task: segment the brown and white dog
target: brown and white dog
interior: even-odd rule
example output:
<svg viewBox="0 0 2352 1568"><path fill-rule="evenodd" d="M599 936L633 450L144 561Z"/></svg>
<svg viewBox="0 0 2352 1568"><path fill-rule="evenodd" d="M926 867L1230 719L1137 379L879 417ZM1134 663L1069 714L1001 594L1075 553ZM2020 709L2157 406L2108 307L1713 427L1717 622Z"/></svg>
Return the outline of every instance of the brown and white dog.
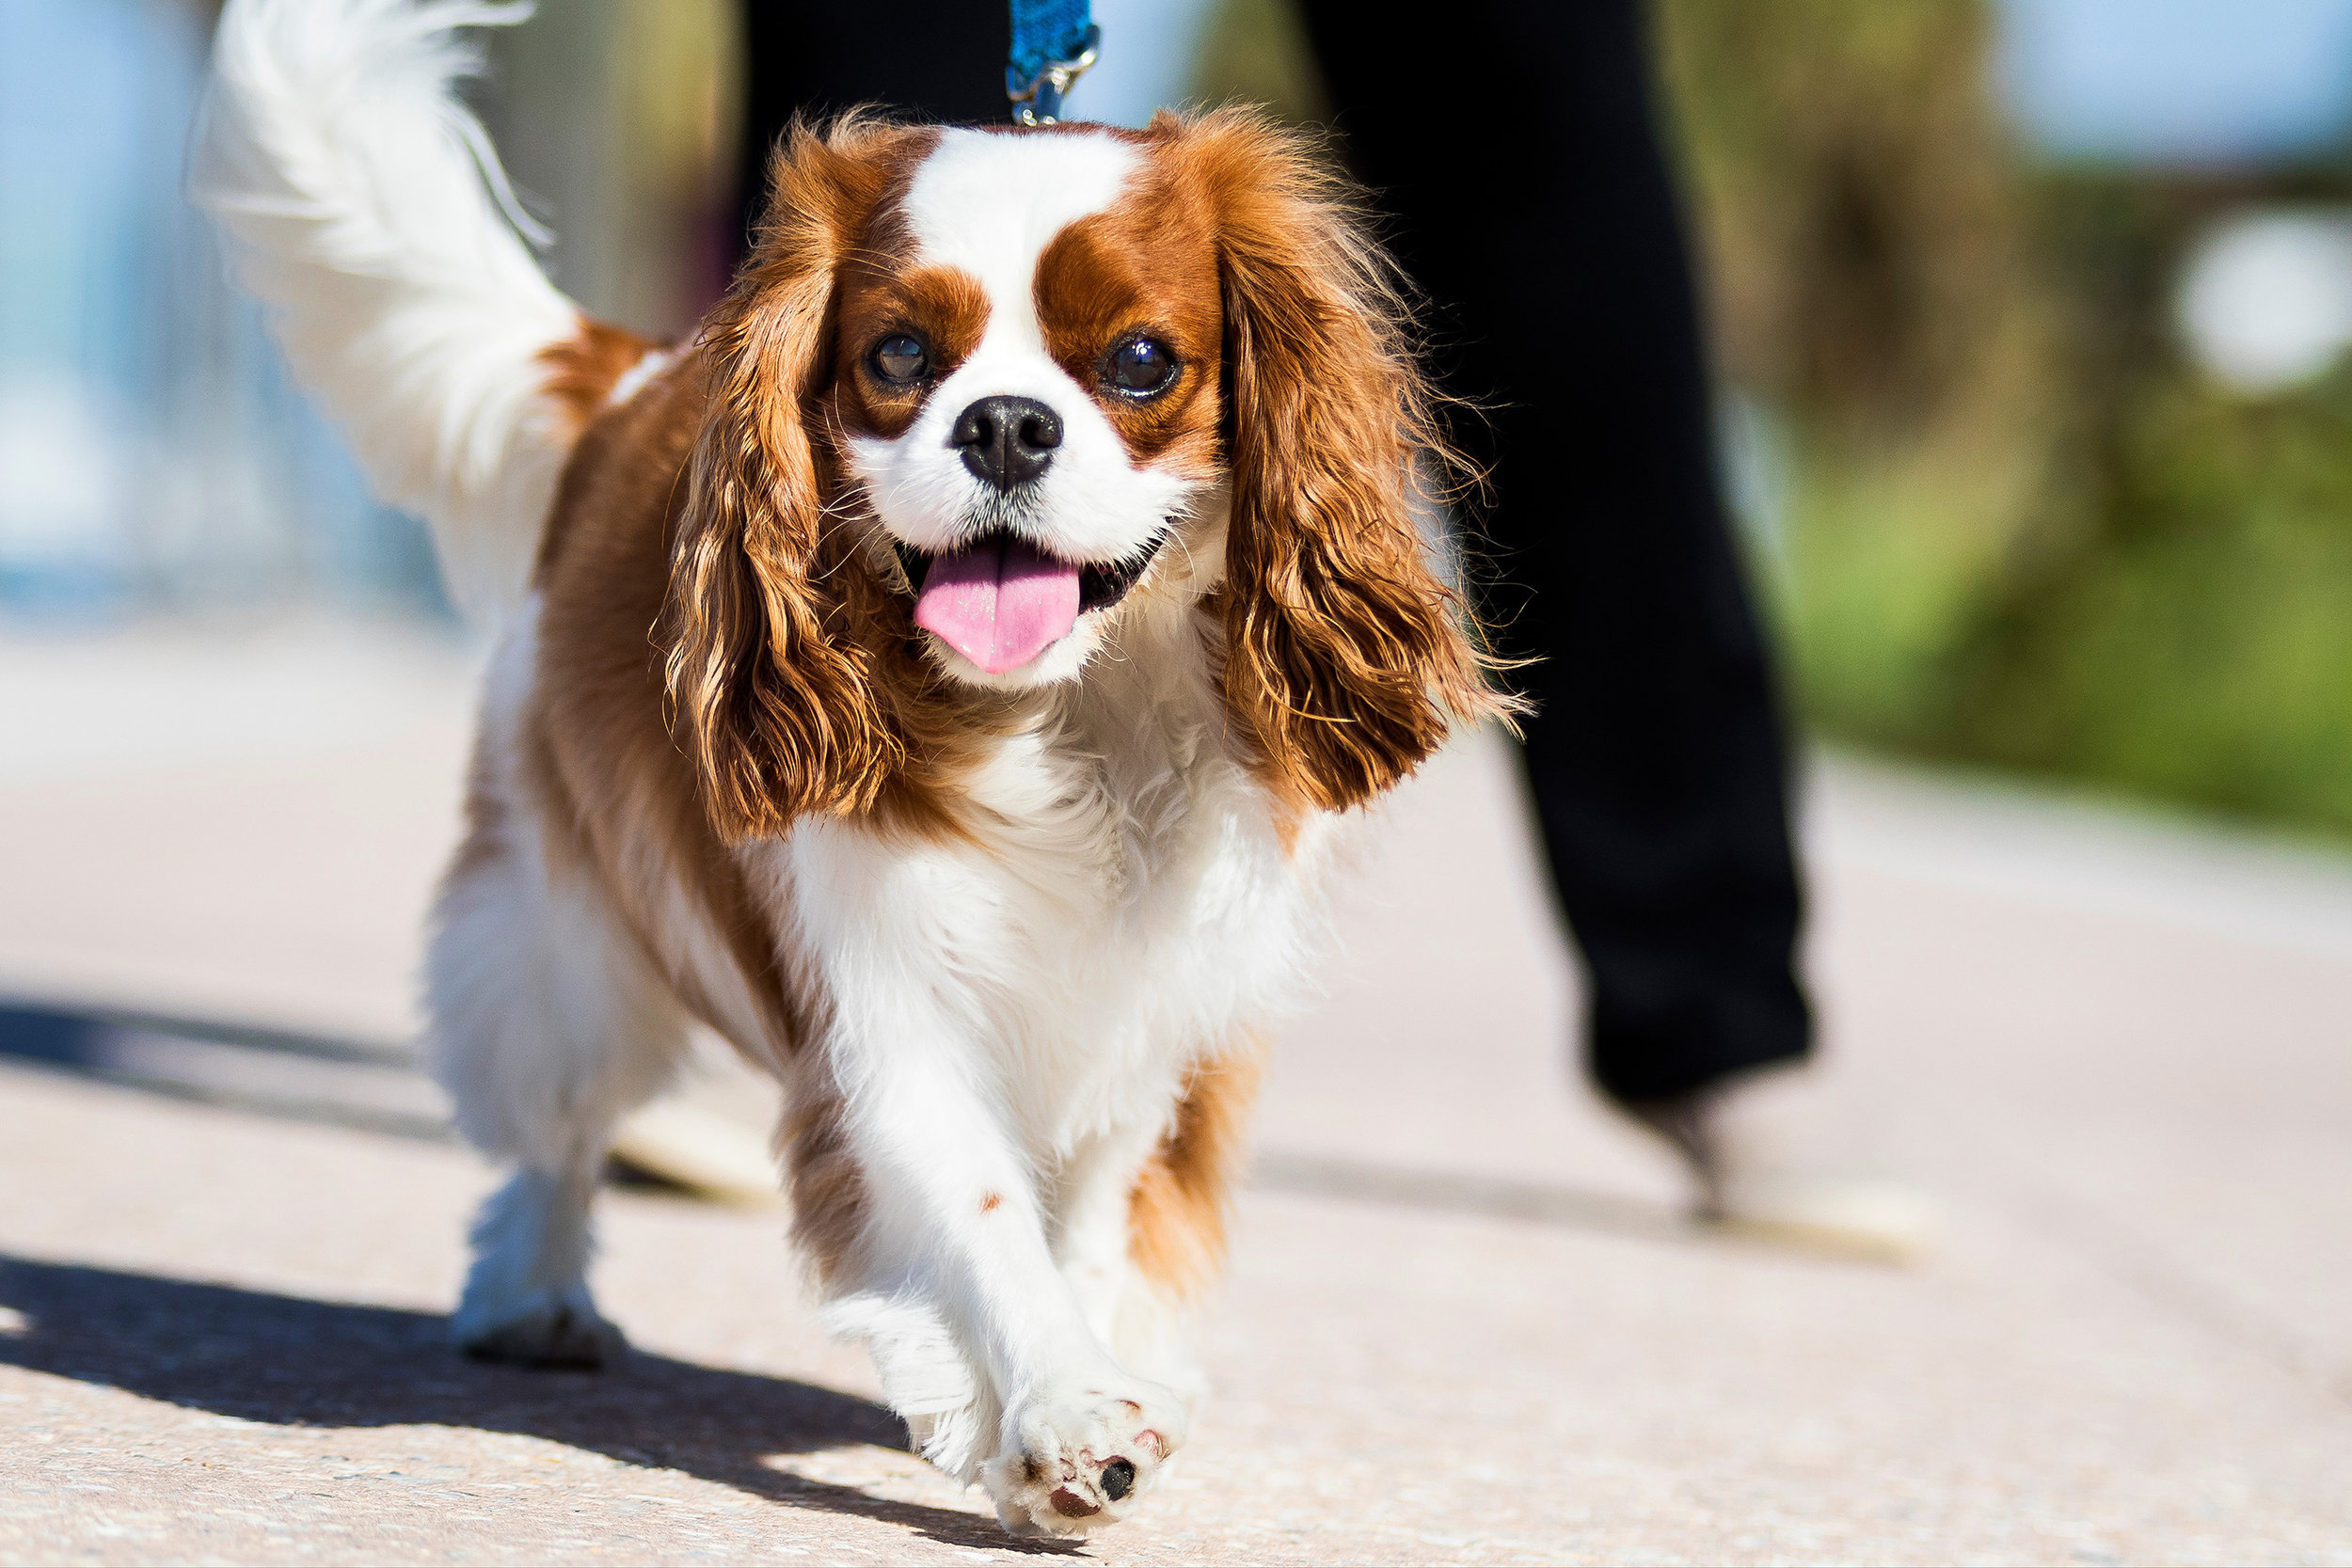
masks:
<svg viewBox="0 0 2352 1568"><path fill-rule="evenodd" d="M230 0L196 174L303 379L339 415L381 491L432 519L453 589L501 629L483 709L468 835L441 892L427 976L433 1061L467 1136L516 1170L484 1210L454 1334L469 1352L529 1362L594 1362L614 1343L585 1286L590 1197L614 1121L664 1085L697 1019L785 1082L791 1109L779 1137L803 1243L839 1332L863 1338L926 1456L989 1491L1011 1530L1080 1532L1125 1514L1180 1444L1200 1386L1181 1344L1184 1304L1215 1273L1257 1038L1315 961L1322 887L1355 809L1497 705L1416 526L1415 466L1432 447L1426 404L1380 258L1336 184L1295 141L1248 113L1160 119L1149 129L939 130L855 118L789 135L755 254L691 344L664 351L579 316L518 241L496 158L451 87L471 62L454 29L515 15L465 0Z"/></svg>

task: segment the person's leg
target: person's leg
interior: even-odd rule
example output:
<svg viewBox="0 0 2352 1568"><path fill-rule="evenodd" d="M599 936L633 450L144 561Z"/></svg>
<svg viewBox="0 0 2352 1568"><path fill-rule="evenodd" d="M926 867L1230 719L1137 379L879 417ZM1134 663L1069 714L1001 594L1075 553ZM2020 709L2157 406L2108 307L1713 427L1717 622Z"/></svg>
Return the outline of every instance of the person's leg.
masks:
<svg viewBox="0 0 2352 1568"><path fill-rule="evenodd" d="M1466 421L1464 440L1495 480L1485 605L1506 653L1540 659L1519 676L1537 706L1524 755L1561 900L1588 961L1590 1064L1597 1083L1688 1162L1704 1213L1810 1243L1902 1257L1925 1239L1926 1209L1900 1185L1824 1171L1804 1074L1766 1070L1803 1063L1810 1048L1810 1012L1793 965L1802 904L1788 832L1783 745L1771 670L1743 586L1713 460L1708 387L1687 245L1653 123L1643 14L1637 0L1457 0L1438 13L1359 0L1305 0L1348 145L1381 204L1399 217L1402 259L1435 302L1432 323L1453 391L1489 403L1490 421Z"/></svg>
<svg viewBox="0 0 2352 1568"><path fill-rule="evenodd" d="M1399 252L1434 302L1433 324L1452 391L1495 404L1488 425L1466 420L1465 440L1494 472L1486 604L1506 652L1538 660L1517 678L1538 705L1527 727L1525 760L1560 895L1590 971L1589 1061L1601 1088L1626 1104L1677 1100L1741 1070L1803 1058L1809 1045L1808 1006L1792 969L1801 899L1789 845L1780 722L1767 657L1744 591L1714 467L1708 390L1687 244L1653 126L1643 17L1634 0L1460 0L1438 12L1351 0L1308 0L1311 26L1357 169L1400 223Z"/></svg>

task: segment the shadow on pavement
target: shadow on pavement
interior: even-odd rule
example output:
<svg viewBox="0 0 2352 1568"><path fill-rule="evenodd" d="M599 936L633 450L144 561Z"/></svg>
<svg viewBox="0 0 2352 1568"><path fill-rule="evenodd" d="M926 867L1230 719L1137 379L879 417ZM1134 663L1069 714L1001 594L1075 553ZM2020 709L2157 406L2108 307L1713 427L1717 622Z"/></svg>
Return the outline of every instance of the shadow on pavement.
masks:
<svg viewBox="0 0 2352 1568"><path fill-rule="evenodd" d="M1523 1221L1657 1242L1706 1244L1720 1243L1724 1236L1682 1212L1636 1197L1439 1171L1403 1169L1368 1163L1266 1152L1252 1166L1251 1184L1262 1190Z"/></svg>
<svg viewBox="0 0 2352 1568"><path fill-rule="evenodd" d="M0 995L0 1060L11 1059L154 1094L316 1124L336 1125L440 1143L453 1141L445 1105L406 1048L263 1029L223 1021L61 1006ZM1501 1218L1677 1244L1724 1244L1734 1240L1692 1220L1688 1213L1635 1197L1443 1171L1422 1170L1266 1150L1252 1164L1251 1185L1267 1191ZM626 1166L610 1173L627 1181ZM678 1191L656 1179L657 1190Z"/></svg>
<svg viewBox="0 0 2352 1568"><path fill-rule="evenodd" d="M337 1125L441 1143L453 1138L444 1102L420 1070L413 1052L404 1047L298 1034L214 1019L174 1017L0 996L0 1057L173 1098L315 1123Z"/></svg>
<svg viewBox="0 0 2352 1568"><path fill-rule="evenodd" d="M397 1046L331 1038L233 1022L113 1008L56 1004L0 995L0 1054L72 1067L107 1068L115 1037L130 1035L216 1043L278 1054L391 1069L415 1069L414 1053Z"/></svg>
<svg viewBox="0 0 2352 1568"><path fill-rule="evenodd" d="M439 1315L299 1298L91 1267L0 1258L0 1305L24 1316L22 1331L0 1333L0 1362L212 1413L290 1427L357 1428L431 1424L531 1435L643 1466L675 1469L791 1506L862 1515L961 1547L1065 1551L1061 1544L1008 1539L991 1519L871 1497L855 1489L778 1472L761 1459L863 1444L904 1449L905 1429L892 1412L868 1401L811 1385L635 1353L624 1367L600 1373L531 1371L467 1363L449 1351Z"/></svg>

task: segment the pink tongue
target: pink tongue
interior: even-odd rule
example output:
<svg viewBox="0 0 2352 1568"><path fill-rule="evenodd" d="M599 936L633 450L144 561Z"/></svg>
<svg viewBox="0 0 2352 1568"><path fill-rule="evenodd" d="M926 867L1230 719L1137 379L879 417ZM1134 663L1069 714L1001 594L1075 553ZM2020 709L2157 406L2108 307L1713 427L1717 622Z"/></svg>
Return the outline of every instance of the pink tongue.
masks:
<svg viewBox="0 0 2352 1568"><path fill-rule="evenodd" d="M1079 569L1046 556L1032 545L1010 534L998 534L969 548L933 560L918 597L914 617L917 625L933 632L987 673L999 674L1026 663L1073 627L1080 602Z"/></svg>

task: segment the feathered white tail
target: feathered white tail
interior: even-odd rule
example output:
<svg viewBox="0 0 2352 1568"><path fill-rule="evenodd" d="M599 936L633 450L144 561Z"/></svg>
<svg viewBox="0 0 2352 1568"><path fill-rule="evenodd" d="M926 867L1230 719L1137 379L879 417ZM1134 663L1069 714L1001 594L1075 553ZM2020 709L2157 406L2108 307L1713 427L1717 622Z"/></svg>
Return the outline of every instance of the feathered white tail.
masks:
<svg viewBox="0 0 2352 1568"><path fill-rule="evenodd" d="M516 230L523 224L485 130L453 90L480 63L457 29L522 22L530 6L474 0L229 0L215 38L214 70L192 166L192 194L222 222L244 283L264 302L294 372L343 428L377 494L430 521L453 597L473 616L492 616L521 595L572 429L548 393L544 352L580 331L579 310L551 286Z"/></svg>

